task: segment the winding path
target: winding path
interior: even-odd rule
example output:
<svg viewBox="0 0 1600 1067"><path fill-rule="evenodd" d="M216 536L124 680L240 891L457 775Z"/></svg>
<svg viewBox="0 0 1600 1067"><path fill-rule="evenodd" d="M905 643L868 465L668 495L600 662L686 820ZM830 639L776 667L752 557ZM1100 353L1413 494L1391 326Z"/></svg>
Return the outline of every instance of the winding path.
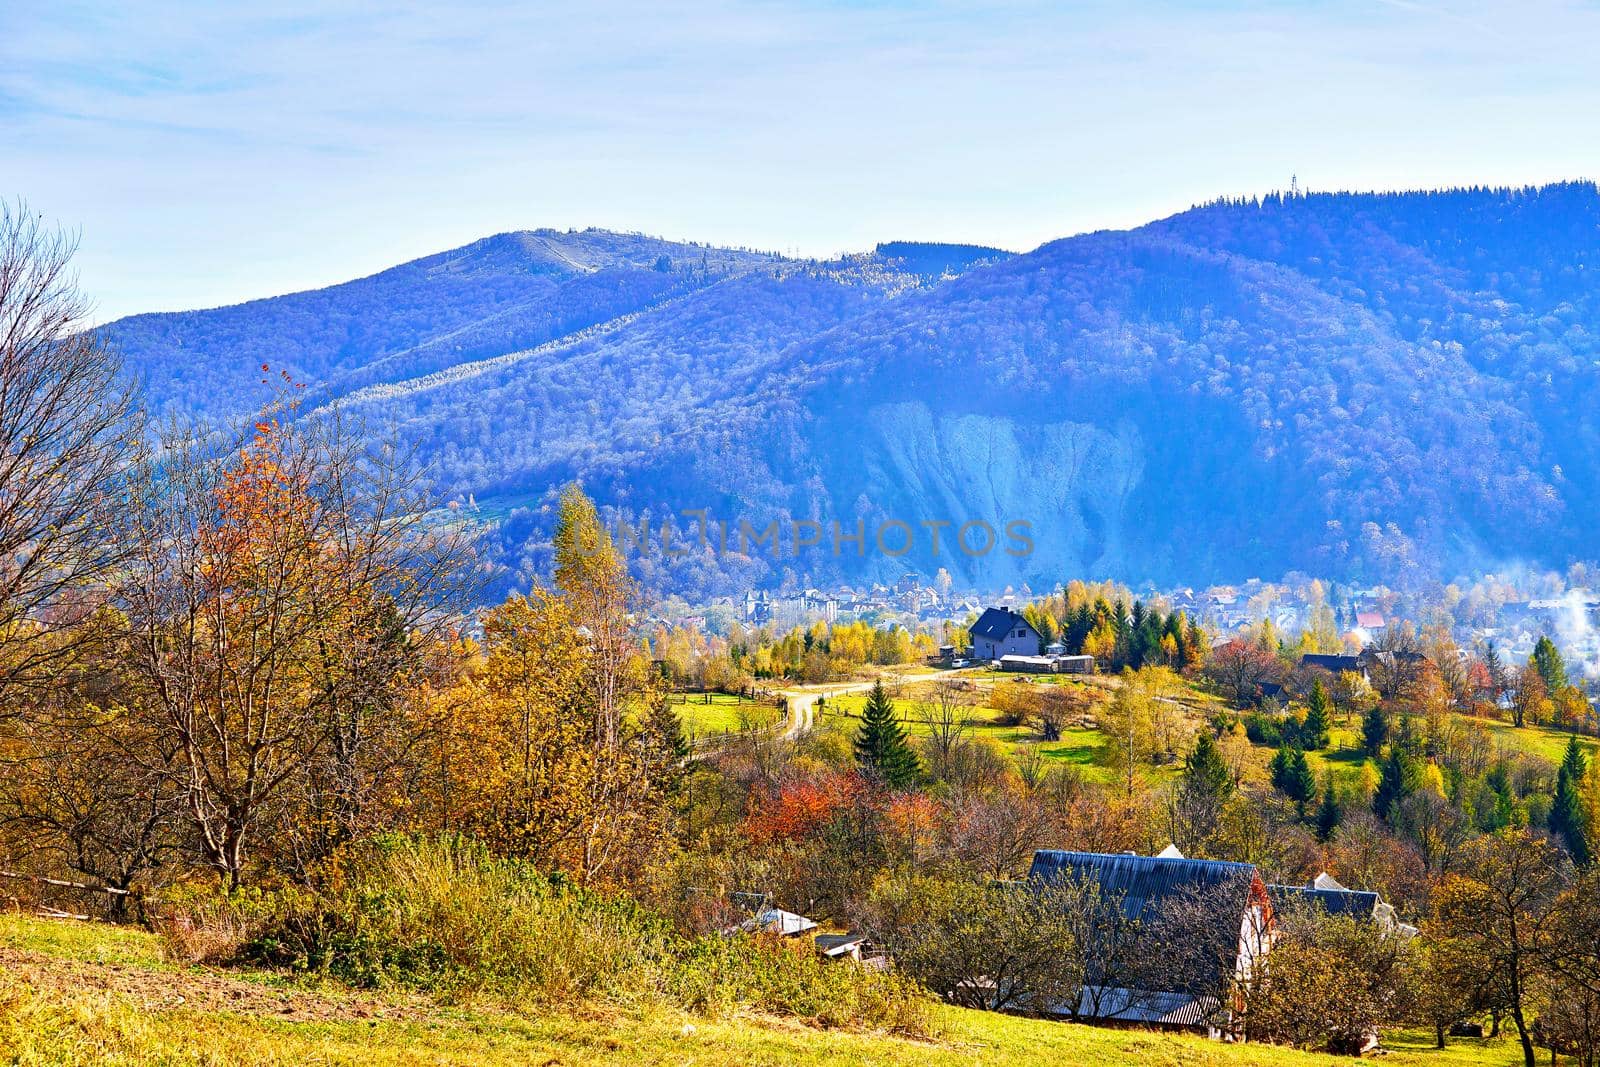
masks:
<svg viewBox="0 0 1600 1067"><path fill-rule="evenodd" d="M788 717L785 729L780 736L786 740L796 740L814 727L816 704L819 697L831 697L844 694L870 691L873 682L859 682L788 689L779 691L788 703Z"/></svg>

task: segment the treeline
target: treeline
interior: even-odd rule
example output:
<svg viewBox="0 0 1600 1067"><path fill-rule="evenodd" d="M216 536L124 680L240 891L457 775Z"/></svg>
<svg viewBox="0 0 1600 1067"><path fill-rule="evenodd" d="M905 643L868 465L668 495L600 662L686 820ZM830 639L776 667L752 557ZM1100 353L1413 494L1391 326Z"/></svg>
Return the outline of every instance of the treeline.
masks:
<svg viewBox="0 0 1600 1067"><path fill-rule="evenodd" d="M1156 605L1147 605L1113 583L1092 584L1073 579L1059 593L1025 604L1021 613L1040 634L1044 645L1060 642L1070 655L1093 655L1099 669L1117 671L1161 664L1182 671L1197 669L1203 664L1209 641L1201 627L1180 611L1165 613Z"/></svg>
<svg viewBox="0 0 1600 1067"><path fill-rule="evenodd" d="M889 666L923 661L938 650L931 635L896 625L881 627L862 621L835 624L818 621L806 626L796 626L780 634L768 627L749 629L736 625L726 638L705 635L696 630L683 627L658 627L651 640L652 655L673 684L736 693L748 691L756 680L781 680L814 683L849 678L868 666Z"/></svg>

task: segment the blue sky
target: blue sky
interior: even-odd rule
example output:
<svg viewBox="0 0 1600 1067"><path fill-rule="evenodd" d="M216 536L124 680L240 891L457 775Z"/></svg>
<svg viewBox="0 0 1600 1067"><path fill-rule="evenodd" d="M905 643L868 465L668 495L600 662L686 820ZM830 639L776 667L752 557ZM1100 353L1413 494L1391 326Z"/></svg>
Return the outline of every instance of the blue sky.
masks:
<svg viewBox="0 0 1600 1067"><path fill-rule="evenodd" d="M139 311L202 307L332 283L507 229L593 225L824 256L890 239L958 239L1024 249L1077 231L1134 225L1215 196L1285 188L1292 172L1309 188L1396 188L1600 177L1600 3L1401 1L1336 3L796 3L300 3L57 3L0 3L0 192L81 233L80 274L103 319Z"/></svg>

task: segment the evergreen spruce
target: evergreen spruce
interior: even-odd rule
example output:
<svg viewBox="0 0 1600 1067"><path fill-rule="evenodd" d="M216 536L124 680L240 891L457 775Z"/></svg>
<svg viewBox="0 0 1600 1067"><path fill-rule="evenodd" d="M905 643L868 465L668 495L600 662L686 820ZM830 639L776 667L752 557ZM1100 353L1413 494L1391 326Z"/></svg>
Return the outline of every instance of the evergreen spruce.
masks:
<svg viewBox="0 0 1600 1067"><path fill-rule="evenodd" d="M681 718L662 692L653 695L650 705L650 711L646 721L646 734L674 763L680 763L690 756L692 749L683 732Z"/></svg>
<svg viewBox="0 0 1600 1067"><path fill-rule="evenodd" d="M1407 748L1397 743L1391 746L1387 757L1381 765L1380 780L1373 802L1374 813L1381 819L1389 820L1402 801L1414 793L1420 784L1420 768Z"/></svg>
<svg viewBox="0 0 1600 1067"><path fill-rule="evenodd" d="M1308 710L1304 721L1301 725L1302 744L1306 749L1319 750L1327 746L1329 739L1331 701L1327 689L1319 678L1314 684L1308 700Z"/></svg>
<svg viewBox="0 0 1600 1067"><path fill-rule="evenodd" d="M1309 768L1304 751L1299 748L1286 745L1278 749L1271 763L1271 774L1273 786L1297 803L1303 818L1306 804L1316 795L1316 782Z"/></svg>
<svg viewBox="0 0 1600 1067"><path fill-rule="evenodd" d="M1336 795L1331 773L1325 775L1321 800L1316 817L1316 832L1319 840L1325 842L1330 839L1342 820L1343 814Z"/></svg>
<svg viewBox="0 0 1600 1067"><path fill-rule="evenodd" d="M855 752L858 765L862 771L881 781L891 789L900 790L914 785L921 775L920 764L895 713L895 709L880 680L874 684L863 712L862 722L855 741Z"/></svg>
<svg viewBox="0 0 1600 1067"><path fill-rule="evenodd" d="M1363 722L1362 732L1364 749L1369 756L1376 758L1380 756L1384 745L1388 739L1390 726L1387 714L1381 706L1376 704L1366 712Z"/></svg>
<svg viewBox="0 0 1600 1067"><path fill-rule="evenodd" d="M1580 794L1582 783L1587 770L1587 762L1576 740L1575 736L1570 740L1558 774L1556 788L1549 816L1549 828L1566 846L1576 864L1583 867L1589 866L1594 858L1591 843L1592 828L1588 824Z"/></svg>
<svg viewBox="0 0 1600 1067"><path fill-rule="evenodd" d="M1486 643L1482 657L1482 661L1489 680L1493 702L1498 703L1508 687L1506 670L1498 649L1492 640Z"/></svg>
<svg viewBox="0 0 1600 1067"><path fill-rule="evenodd" d="M1194 749L1186 759L1183 775L1183 783L1185 787L1197 793L1220 799L1231 794L1235 786L1232 774L1209 732L1201 732Z"/></svg>

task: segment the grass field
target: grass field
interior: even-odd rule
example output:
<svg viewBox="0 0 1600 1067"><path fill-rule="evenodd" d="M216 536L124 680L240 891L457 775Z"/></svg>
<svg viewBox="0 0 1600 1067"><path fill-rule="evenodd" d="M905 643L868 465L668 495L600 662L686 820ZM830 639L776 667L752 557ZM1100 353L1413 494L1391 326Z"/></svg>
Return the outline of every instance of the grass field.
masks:
<svg viewBox="0 0 1600 1067"><path fill-rule="evenodd" d="M1091 781L1112 781L1116 776L1107 763L1107 736L1095 728L1067 727L1058 741L1042 741L1032 727L1004 725L998 721L1000 712L985 701L995 685L1012 684L1019 676L978 670L958 672L958 676L976 685L976 691L968 694L975 702L968 710L970 718L966 737L996 742L1018 758L1031 749L1039 751L1052 766L1072 766ZM915 713L916 702L930 698L930 683L912 680L893 689L895 705L907 733L913 737L927 736L931 730ZM1115 678L1062 675L1028 675L1024 684L1074 686L1099 696L1113 690L1119 683ZM830 716L858 720L867 699L865 694L847 694L828 698L824 708L824 722ZM1147 768L1148 776L1154 780L1166 777L1171 768Z"/></svg>
<svg viewBox="0 0 1600 1067"><path fill-rule="evenodd" d="M690 692L671 694L670 701L672 707L679 713L685 732L695 738L742 730L750 726L767 726L778 719L778 710L773 704L760 702L741 696L717 692L704 694Z"/></svg>
<svg viewBox="0 0 1600 1067"><path fill-rule="evenodd" d="M357 994L287 983L277 975L182 967L166 961L155 936L133 929L0 916L0 1062L33 1065L363 1065L789 1064L881 1064L923 1067L994 1063L1059 1066L1100 1063L1109 1067L1310 1067L1350 1061L1256 1045L1231 1046L1195 1037L1086 1027L947 1008L938 1009L941 1034L935 1041L913 1041L885 1035L818 1030L791 1022L752 1016L712 1019L652 1008L601 1006L569 1013L517 1013L495 1004L441 1006L416 996ZM1384 1063L1397 1067L1496 1067L1516 1062L1510 1042L1460 1041L1438 1053L1420 1035L1389 1035Z"/></svg>
<svg viewBox="0 0 1600 1067"><path fill-rule="evenodd" d="M1041 742L1033 729L998 724L999 712L985 701L995 685L1008 684L1017 677L976 668L952 674L976 685L968 737L993 740L1017 756L1036 748L1053 765L1073 766L1089 780L1110 781L1116 776L1107 765L1107 736L1096 729L1068 728L1058 742ZM1356 719L1347 724L1335 721L1327 750L1307 753L1311 768L1319 780L1329 770L1341 784L1348 784L1370 760L1361 749L1360 722ZM1517 728L1508 722L1474 718L1469 721L1487 726L1497 748L1528 753L1557 764L1563 758L1570 732L1547 726ZM909 678L892 689L907 732L914 737L930 732L913 711L917 701L928 697L929 681ZM1186 708L1193 722L1202 723L1227 706L1219 697L1187 685L1172 697ZM1028 684L1075 686L1109 695L1121 682L1114 676L1039 675L1026 677ZM862 693L827 698L824 715L858 719L866 699ZM1181 768L1181 762L1159 767L1145 767L1143 774L1153 785L1168 780ZM1578 737L1591 760L1600 757L1600 739ZM1257 748L1264 766L1273 749Z"/></svg>
<svg viewBox="0 0 1600 1067"><path fill-rule="evenodd" d="M1520 751L1559 765L1565 753L1571 733L1553 726L1517 727L1508 722L1457 715L1458 720L1487 727L1496 750ZM1362 766L1370 761L1361 747L1360 723L1353 721L1348 725L1336 722L1330 733L1330 744L1326 750L1307 753L1309 765L1320 780L1324 770L1331 770L1337 779L1344 780L1359 773ZM1600 740L1579 735L1579 743L1591 761L1600 753Z"/></svg>

